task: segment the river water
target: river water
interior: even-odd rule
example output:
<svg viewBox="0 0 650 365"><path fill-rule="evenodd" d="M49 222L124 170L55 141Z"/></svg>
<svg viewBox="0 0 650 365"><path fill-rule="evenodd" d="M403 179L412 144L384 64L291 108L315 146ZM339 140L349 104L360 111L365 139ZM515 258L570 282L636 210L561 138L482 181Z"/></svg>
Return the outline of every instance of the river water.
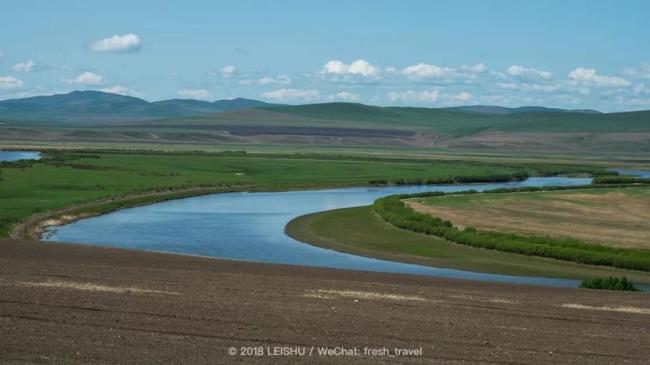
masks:
<svg viewBox="0 0 650 365"><path fill-rule="evenodd" d="M187 254L229 259L370 271L401 273L504 282L574 287L579 284L576 280L500 275L400 263L363 257L308 245L291 238L284 233L285 225L294 218L309 213L371 204L375 199L392 194L434 191L454 192L472 189L479 190L533 186L564 186L590 184L590 178L544 177L515 182L465 185L440 185L354 188L258 193L239 192L209 195L175 200L122 210L102 216L81 220L65 226L55 228L48 232L46 240L62 242L95 244L106 246Z"/></svg>
<svg viewBox="0 0 650 365"><path fill-rule="evenodd" d="M650 171L642 170L631 169L617 168L612 168L611 171L613 171L617 172L621 175L628 175L636 177L645 178L650 178Z"/></svg>
<svg viewBox="0 0 650 365"><path fill-rule="evenodd" d="M5 161L30 160L31 159L37 160L41 158L41 153L37 151L6 151L0 150L0 162Z"/></svg>

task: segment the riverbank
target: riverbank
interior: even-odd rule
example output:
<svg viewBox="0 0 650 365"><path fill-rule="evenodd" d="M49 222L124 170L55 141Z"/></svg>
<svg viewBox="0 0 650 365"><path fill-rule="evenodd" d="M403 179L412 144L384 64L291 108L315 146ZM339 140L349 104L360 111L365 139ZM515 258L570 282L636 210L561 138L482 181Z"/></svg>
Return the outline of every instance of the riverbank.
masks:
<svg viewBox="0 0 650 365"><path fill-rule="evenodd" d="M398 359L410 363L448 362L453 363L644 363L650 355L650 308L645 294L500 284L404 275L385 274L231 261L79 245L43 243L31 241L0 240L0 309L2 326L10 335L0 336L0 362L101 363L201 363L297 361L293 358L228 356L228 348L291 346L321 346L351 348L422 348L422 355ZM315 363L367 363L396 362L395 357L313 357L305 360Z"/></svg>
<svg viewBox="0 0 650 365"><path fill-rule="evenodd" d="M22 239L39 240L48 228L69 224L81 219L104 215L118 210L157 203L165 201L217 193L240 191L251 188L249 185L239 187L225 187L174 189L166 191L155 191L144 193L129 194L78 204L33 215L12 227L10 237L14 239Z"/></svg>
<svg viewBox="0 0 650 365"><path fill-rule="evenodd" d="M453 243L434 236L420 234L397 228L385 222L373 212L370 206L360 207L334 210L301 216L293 220L286 226L285 231L290 237L305 243L346 253L392 261L478 272L523 276L575 279L581 280L588 277L626 276L637 283L650 284L650 273L574 263L539 257L521 255L477 248Z"/></svg>

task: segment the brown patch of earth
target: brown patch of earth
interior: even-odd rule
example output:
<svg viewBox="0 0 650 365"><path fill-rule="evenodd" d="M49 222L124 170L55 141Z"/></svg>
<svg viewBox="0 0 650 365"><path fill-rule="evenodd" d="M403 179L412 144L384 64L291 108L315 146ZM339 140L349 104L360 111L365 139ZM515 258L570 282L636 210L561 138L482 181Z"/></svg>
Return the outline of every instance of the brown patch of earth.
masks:
<svg viewBox="0 0 650 365"><path fill-rule="evenodd" d="M429 214L450 221L461 228L470 226L478 229L577 238L589 242L621 247L650 248L650 195L631 196L621 192L612 192L604 194L572 193L568 194L549 194L547 199L526 199L526 193L514 195L496 195L492 198L481 200L481 204L463 205L459 206L435 205L435 199L425 205L412 200L405 202L416 211Z"/></svg>
<svg viewBox="0 0 650 365"><path fill-rule="evenodd" d="M468 281L404 275L361 272L232 261L67 244L55 244L32 241L0 240L0 363L178 363L207 364L240 362L245 363L447 363L609 364L614 363L645 364L650 356L650 308L647 294L569 289ZM269 352L278 347L317 349L321 347L353 349L386 348L394 355L394 348L423 349L420 356L328 356L315 353L310 356L270 356ZM261 349L261 355L241 355L241 349ZM229 347L235 347L235 355L229 355Z"/></svg>

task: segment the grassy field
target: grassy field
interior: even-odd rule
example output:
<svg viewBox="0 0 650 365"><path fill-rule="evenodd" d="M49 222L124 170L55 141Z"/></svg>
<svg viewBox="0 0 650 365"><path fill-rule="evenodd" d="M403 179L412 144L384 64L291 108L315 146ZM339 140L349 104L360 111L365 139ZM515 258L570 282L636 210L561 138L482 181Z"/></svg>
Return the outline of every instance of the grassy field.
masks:
<svg viewBox="0 0 650 365"><path fill-rule="evenodd" d="M436 237L415 233L397 228L386 223L373 212L371 206L330 211L298 217L287 225L286 232L293 237L303 242L344 252L390 260L440 267L454 268L472 271L516 275L553 277L581 279L586 277L609 276L620 276L625 275L636 282L650 283L650 273L584 265L574 263L476 248L453 243Z"/></svg>
<svg viewBox="0 0 650 365"><path fill-rule="evenodd" d="M52 142L69 144L120 144L153 148L161 144L171 148L182 145L206 150L219 146L232 149L242 146L255 148L261 145L282 147L373 149L421 149L424 153L440 151L494 153L539 153L549 155L593 155L607 158L645 156L650 146L650 129L647 122L650 111L599 114L591 113L536 111L515 113L506 115L463 112L456 110L401 107L380 107L347 103L326 103L294 106L278 106L228 111L210 115L113 122L91 122L86 117L74 123L16 120L0 116L0 142L5 143L19 143L27 141L43 144Z"/></svg>
<svg viewBox="0 0 650 365"><path fill-rule="evenodd" d="M50 152L45 160L29 164L3 164L0 169L0 235L7 235L12 225L31 215L54 209L119 195L201 187L218 189L242 186L264 190L367 185L369 181L380 179L395 180L401 178L418 179L435 179L455 177L482 177L487 179L495 175L514 175L523 172L535 175L539 171L525 164L422 160L418 159L388 159L354 156L320 155L286 155L227 153L217 154L195 153L138 153L85 151L67 152ZM578 166L554 165L538 165L546 173L581 168ZM601 169L596 167L591 169L597 172Z"/></svg>
<svg viewBox="0 0 650 365"><path fill-rule="evenodd" d="M469 226L479 229L553 236L558 237L573 237L592 243L623 247L650 248L650 188L646 187L619 189L597 189L570 191L536 192L505 194L460 195L436 197L408 200L407 204L417 212L426 213L451 221L455 226L462 228Z"/></svg>

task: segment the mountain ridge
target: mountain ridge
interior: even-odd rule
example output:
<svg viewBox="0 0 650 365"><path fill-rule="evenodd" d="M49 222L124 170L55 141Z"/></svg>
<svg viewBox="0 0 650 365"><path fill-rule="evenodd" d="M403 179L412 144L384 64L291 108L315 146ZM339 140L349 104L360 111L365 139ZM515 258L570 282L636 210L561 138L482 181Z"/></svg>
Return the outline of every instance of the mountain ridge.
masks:
<svg viewBox="0 0 650 365"><path fill-rule="evenodd" d="M206 115L232 110L276 105L257 100L241 98L216 100L212 102L190 99L173 99L150 102L137 97L90 90L84 91L75 91L68 93L6 100L0 101L0 118L24 120L59 121L75 121L86 120L90 121L141 120Z"/></svg>
<svg viewBox="0 0 650 365"><path fill-rule="evenodd" d="M67 122L74 121L105 122L116 121L137 121L166 118L203 116L235 110L258 108L275 112L287 112L298 115L309 114L328 114L327 119L336 114L344 119L350 117L357 118L362 114L364 118L399 118L404 111L427 113L443 113L447 112L482 115L507 115L531 113L606 114L595 110L585 109L567 109L538 106L507 107L488 105L474 105L433 108L390 106L375 106L358 103L336 102L294 105L275 104L253 99L239 98L210 101L177 98L150 102L137 97L90 90L60 94L13 99L0 101L0 118L6 119Z"/></svg>

